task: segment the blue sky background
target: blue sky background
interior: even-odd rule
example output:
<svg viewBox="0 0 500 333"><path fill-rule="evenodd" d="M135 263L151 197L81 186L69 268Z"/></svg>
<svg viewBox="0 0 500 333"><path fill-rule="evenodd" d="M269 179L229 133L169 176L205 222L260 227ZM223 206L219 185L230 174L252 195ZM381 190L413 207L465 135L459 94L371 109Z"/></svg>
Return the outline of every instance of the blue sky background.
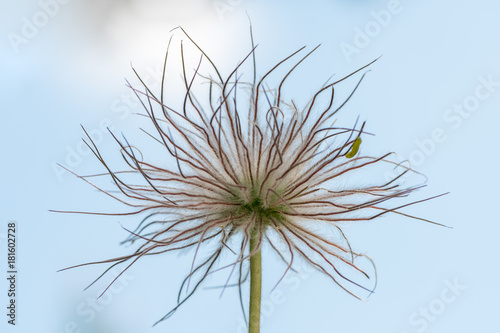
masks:
<svg viewBox="0 0 500 333"><path fill-rule="evenodd" d="M117 211L124 208L98 194L93 188L55 167L60 162L80 174L101 172L98 161L81 149L82 125L95 134L105 155L117 156L113 139L101 129L109 126L142 142L137 129L139 108L124 85L124 78L133 79L130 62L154 84L172 28L181 24L227 73L250 49L247 12L253 24L260 73L301 46L323 44L290 81L287 91L305 100L332 74L345 75L382 55L338 120L349 126L358 115L376 136L362 143L362 152L376 155L395 150L402 159L411 159L415 168L427 176L429 186L415 195L415 200L450 191L449 195L404 210L454 227L450 230L395 215L369 222L344 226L353 248L374 258L378 273L378 288L366 303L350 297L318 272L307 270L291 276L270 295L275 280L265 283L262 332L385 332L389 333L440 332L498 332L498 237L498 131L500 104L500 45L498 41L500 5L493 1L304 1L200 0L178 1L97 0L56 2L44 1L3 2L0 17L0 85L1 107L0 138L3 158L0 167L1 208L0 233L5 233L8 221L18 222L18 326L10 327L2 310L0 325L2 332L88 333L177 332L244 332L236 290L228 290L220 300L218 291L203 289L169 320L152 329L152 324L175 305L176 292L191 263L192 253L149 258L132 267L115 288L92 307L94 301L112 277L83 292L83 288L102 272L102 267L88 267L56 274L56 270L73 264L122 255L131 251L118 245L127 235L118 222L133 227L134 219L55 214L48 209L106 211ZM282 268L276 256L264 256L264 275L277 276ZM7 285L2 277L0 285L0 308L5 309ZM5 253L5 239L1 239L1 253ZM5 258L0 266L6 275Z"/></svg>

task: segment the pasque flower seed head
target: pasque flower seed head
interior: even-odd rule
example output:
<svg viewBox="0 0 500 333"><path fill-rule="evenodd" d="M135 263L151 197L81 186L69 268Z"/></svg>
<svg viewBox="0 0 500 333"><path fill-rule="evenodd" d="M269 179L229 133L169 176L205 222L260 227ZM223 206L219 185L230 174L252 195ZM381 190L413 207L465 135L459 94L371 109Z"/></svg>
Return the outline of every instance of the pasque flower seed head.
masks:
<svg viewBox="0 0 500 333"><path fill-rule="evenodd" d="M166 319L196 291L210 273L227 268L230 276L235 275L236 283L240 288L247 275L247 261L266 244L285 262L283 276L289 272L298 260L307 263L324 274L355 298L364 290L372 292L373 282L367 286L369 276L355 261L362 255L352 250L341 227L345 222L368 221L391 212L402 214L397 210L420 201L398 205L390 204L398 198L406 197L421 186L403 186L399 183L401 175L411 171L410 167L391 161L391 153L374 157L362 154L361 139L372 134L365 132L365 123L348 127L337 125L336 115L346 104L365 76L364 72L373 62L341 78L320 87L307 104L300 107L292 100L284 100L283 91L285 83L301 63L313 53L317 48L295 60L304 51L304 47L278 62L258 79L255 73L247 83L238 72L249 62L255 71L256 46L252 48L225 79L208 55L182 30L200 53L200 60L193 74L187 74L184 51L181 45L181 65L185 90L179 109L169 106L171 101L164 99L165 72L158 96L144 82L141 88L131 87L155 128L151 142L160 145L171 163L159 165L146 161L125 138L121 139L112 133L127 164L127 170L115 171L109 166L90 137L84 140L105 168L116 189L105 190L95 185L100 191L132 208L128 213L105 215L146 215L135 231L130 231L129 243L139 244L135 252L129 255L99 262L123 265L125 270L142 257L192 248L193 258L191 269L181 287L176 307L159 321ZM351 176L369 172L378 165L386 165L392 169L396 166L401 172L389 180L385 180L382 173L365 186L346 185ZM342 83L359 75L354 91L338 102L335 92ZM274 90L267 87L269 77L279 72L286 68ZM208 100L201 102L194 90L206 82ZM234 254L234 260L229 265L219 265L218 261L224 251ZM211 73L200 73L201 63L211 65ZM140 183L127 182L126 178L131 175L140 176ZM356 279L349 277L349 272L357 272ZM78 177L93 184L88 176Z"/></svg>

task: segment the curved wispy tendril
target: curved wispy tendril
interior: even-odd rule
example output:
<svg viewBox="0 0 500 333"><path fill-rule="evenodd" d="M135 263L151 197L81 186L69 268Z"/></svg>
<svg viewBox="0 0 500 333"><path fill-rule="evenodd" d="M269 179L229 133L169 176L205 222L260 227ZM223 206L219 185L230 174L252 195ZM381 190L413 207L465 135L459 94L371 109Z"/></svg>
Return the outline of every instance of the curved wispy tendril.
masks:
<svg viewBox="0 0 500 333"><path fill-rule="evenodd" d="M403 214L399 209L428 199L397 205L393 203L397 198L404 198L422 186L403 186L397 181L412 169L390 159L392 153L374 157L360 154L358 150L363 138L372 134L364 131L365 123L347 127L337 126L334 117L351 98L374 61L346 76L320 87L305 106L297 107L293 100L284 100L282 90L285 82L302 62L312 54L318 47L301 56L305 48L301 48L280 61L257 80L255 66L256 46L252 48L225 79L207 54L182 30L200 52L200 60L192 74L187 74L183 47L181 45L181 63L185 90L180 109L171 108L164 97L165 69L158 96L138 77L144 86L136 88L129 84L154 126L154 132L146 132L174 162L166 167L147 162L136 147L109 131L119 147L128 169L118 171L112 170L89 135L84 141L105 168L105 174L79 177L107 195L130 207L127 213L87 213L106 215L146 215L124 243L138 244L134 253L120 257L71 267L102 263L111 264L101 277L113 267L123 265L123 272L142 257L191 248L194 253L191 269L180 288L176 307L158 321L168 318L197 290L208 275L219 270L228 269L227 288L235 273L236 285L241 287L249 273L245 262L266 243L286 265L280 282L299 259L317 269L354 297L363 291L372 292L374 285L368 272L357 265L356 258L367 256L353 251L341 227L347 222L368 221L389 213ZM361 173L368 173L379 164L401 170L388 181L381 175L365 186L349 186L347 180ZM341 82L357 77L358 82L350 94L338 102L335 93ZM245 63L253 61L253 81L245 83L237 73ZM115 190L105 190L91 182L90 177L111 177ZM208 101L199 101L193 88L208 82ZM276 89L268 89L267 80L271 74L280 73L286 68ZM231 252L235 260L227 265L217 265L223 251ZM199 72L202 62L210 64L213 72L211 76ZM252 252L249 245L252 236L259 240ZM130 183L128 176L140 176L141 182ZM202 249L212 249L207 255Z"/></svg>

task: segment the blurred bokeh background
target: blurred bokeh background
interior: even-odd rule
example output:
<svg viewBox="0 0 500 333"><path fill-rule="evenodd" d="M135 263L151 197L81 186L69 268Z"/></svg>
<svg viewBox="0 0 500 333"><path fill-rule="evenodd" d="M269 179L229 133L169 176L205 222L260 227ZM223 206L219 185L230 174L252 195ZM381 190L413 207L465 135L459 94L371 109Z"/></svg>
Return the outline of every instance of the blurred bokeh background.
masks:
<svg viewBox="0 0 500 333"><path fill-rule="evenodd" d="M375 155L393 151L427 176L429 186L419 192L415 200L450 191L449 195L409 208L404 211L454 227L447 229L395 215L374 221L344 226L353 248L372 257L377 265L378 287L366 303L352 298L319 273L305 269L299 274L293 274L277 288L278 294L268 293L276 280L266 282L262 332L376 332L399 333L428 332L500 332L497 317L500 291L497 285L500 223L496 208L498 197L498 156L500 109L500 45L498 41L500 5L493 1L331 0L325 1L197 0L176 1L164 0L25 0L0 3L0 88L1 106L0 137L2 154L0 168L1 210L0 253L6 254L5 235L8 221L18 222L18 319L16 327L6 324L7 284L3 277L0 284L1 332L90 333L181 332L245 332L236 290L229 290L221 299L217 290L202 290L167 321L155 327L151 325L174 306L178 287L190 267L192 252L148 258L137 263L98 302L96 298L119 270L84 292L84 288L103 271L104 266L93 266L57 273L58 269L71 265L126 254L131 250L118 245L127 235L119 223L132 226L135 219L50 213L48 209L102 211L119 211L124 209L56 165L61 163L80 175L103 171L98 162L82 144L82 125L91 132L105 154L118 158L116 145L105 127L149 143L138 131L136 112L142 111L125 84L124 77L136 83L130 64L154 86L161 77L161 66L172 28L182 26L227 75L251 48L248 16L252 22L260 74L301 46L321 46L290 80L288 90L304 101L331 75L345 75L382 55L353 98L338 117L347 127L359 116L376 136L363 142L362 151ZM264 273L275 274L284 268L273 255L264 259ZM174 30L173 44L188 39ZM6 275L6 259L1 259L2 276ZM182 95L173 89L171 98Z"/></svg>

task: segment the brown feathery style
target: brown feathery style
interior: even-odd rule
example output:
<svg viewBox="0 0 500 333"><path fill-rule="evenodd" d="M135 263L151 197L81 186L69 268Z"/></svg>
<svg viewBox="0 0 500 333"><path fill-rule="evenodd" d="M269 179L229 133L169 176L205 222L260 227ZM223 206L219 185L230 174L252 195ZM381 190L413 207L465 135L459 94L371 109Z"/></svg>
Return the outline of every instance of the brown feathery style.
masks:
<svg viewBox="0 0 500 333"><path fill-rule="evenodd" d="M207 54L180 28L200 54L200 60L192 76L186 73L184 51L181 44L182 71L185 90L180 109L172 108L164 98L165 68L167 63L168 51L165 60L161 89L158 96L138 77L144 86L140 89L131 87L154 126L155 134L147 133L163 147L173 163L161 165L147 162L125 138L119 139L110 131L120 148L128 170L115 171L109 166L88 134L85 142L108 172L99 176L111 177L116 190L105 190L92 183L89 176L77 176L108 195L133 209L126 213L88 213L107 215L146 215L125 242L138 244L136 251L130 255L82 265L102 263L111 264L101 277L114 266L124 264L123 272L142 257L191 248L194 256L191 269L181 286L175 308L158 321L166 319L196 291L209 274L227 268L229 272L228 284L233 273L239 290L249 275L248 261L258 256L260 266L260 250L265 243L286 263L282 279L299 259L323 273L343 289L356 298L362 290L372 293L375 281L366 286L371 276L356 264L356 258L366 256L353 251L341 227L342 222L367 221L391 212L429 222L436 223L399 212L401 208L433 198L385 207L395 199L405 197L424 185L402 186L401 177L412 169L390 159L392 153L374 157L359 154L361 139L371 135L364 130L365 123L348 127L337 126L334 117L347 103L365 76L364 72L374 61L344 77L321 86L305 106L298 107L293 100L283 100L282 87L292 73L317 47L294 62L284 74L275 89L268 89L266 79L280 70L303 51L303 47L280 61L258 80L255 68L255 47L252 40L252 49L225 79ZM381 173L366 186L349 186L346 179L364 172L371 172L376 165L386 165L401 171L386 181ZM340 101L335 98L335 90L340 83L357 75L361 76L353 90ZM253 81L243 82L237 71L253 58ZM208 84L207 101L201 102L193 91L200 86L200 80ZM217 265L223 251L234 254L234 260L228 265ZM206 60L211 67L213 76L199 74L200 65ZM202 247L209 242L213 250L199 259ZM139 176L142 182L132 184L124 179L131 175Z"/></svg>

